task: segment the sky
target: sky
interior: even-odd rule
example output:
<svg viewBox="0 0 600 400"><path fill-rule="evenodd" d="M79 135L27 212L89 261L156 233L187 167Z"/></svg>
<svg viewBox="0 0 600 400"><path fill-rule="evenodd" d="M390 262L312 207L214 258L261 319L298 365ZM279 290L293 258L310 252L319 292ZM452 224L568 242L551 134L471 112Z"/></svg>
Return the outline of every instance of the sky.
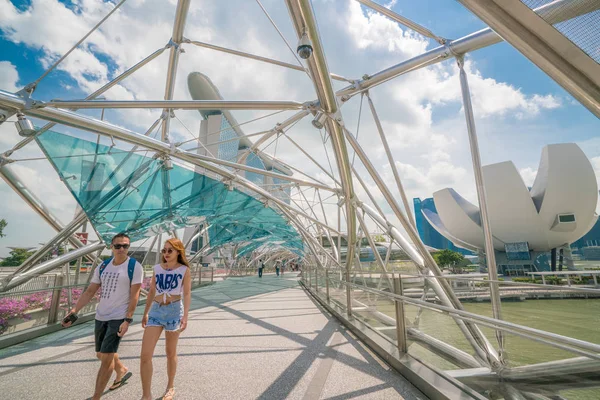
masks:
<svg viewBox="0 0 600 400"><path fill-rule="evenodd" d="M542 148L550 143L579 143L600 177L600 121L509 44L502 43L467 54L466 63L483 165L512 160L529 187L534 181ZM473 203L477 201L456 63L450 60L406 74L373 88L370 92L409 198L430 197L435 191L451 186ZM176 0L128 0L123 6L39 84L33 96L39 100L83 98L167 43L171 37ZM0 13L0 89L13 92L38 78L56 60L67 51L115 6L116 1L90 0L1 0ZM313 0L313 4L330 71L355 80L424 53L438 44L350 0ZM178 66L174 99L190 100L186 77L197 70L210 77L226 100L293 100L303 102L317 98L307 74L186 44ZM293 63L297 61L255 0L192 0L184 37ZM390 9L419 23L443 38L456 39L486 27L483 23L454 0L397 0L384 4ZM34 142L11 156L19 160L10 166L60 220L67 223L73 216L77 203L46 160L29 160L43 155ZM35 246L53 237L54 231L0 180L0 217L7 220L6 237L0 240L0 258L8 253L6 246ZM393 188L393 177L365 98L356 96L342 107L343 118L385 179ZM108 100L154 100L164 98L168 51L104 94ZM105 120L142 133L160 116L161 110L121 110L106 112ZM287 133L324 165L328 165L320 134L306 118ZM327 176L282 138L264 150L327 182ZM291 47L296 46L296 37L284 2L278 0L261 1ZM200 115L194 111L177 111L179 121L171 123L174 140L186 140L199 129ZM9 150L20 140L13 123L0 124L0 153ZM271 128L294 112L285 112L243 126L246 134ZM366 183L392 222L396 220L371 181ZM233 112L240 123L267 114L266 112ZM83 136L90 135L70 128L56 127L57 131ZM326 205L326 214L335 215L335 205ZM89 110L84 113L99 118L99 110ZM358 187L357 196L365 201L367 195ZM346 84L335 81L333 86L338 90ZM367 175L357 159L357 170Z"/></svg>

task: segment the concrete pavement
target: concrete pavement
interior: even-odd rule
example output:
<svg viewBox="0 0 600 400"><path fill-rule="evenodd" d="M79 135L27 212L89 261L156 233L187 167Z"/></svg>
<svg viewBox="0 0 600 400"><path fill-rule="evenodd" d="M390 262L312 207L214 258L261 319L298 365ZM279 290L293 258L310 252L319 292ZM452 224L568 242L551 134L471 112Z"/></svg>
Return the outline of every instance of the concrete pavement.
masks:
<svg viewBox="0 0 600 400"><path fill-rule="evenodd" d="M299 285L295 274L289 273L280 278L270 275L233 278L194 291L188 329L181 335L178 348L179 362L176 384L176 399L375 399L426 399L423 394L383 362L311 299ZM0 351L0 392L4 399L85 399L91 396L99 363L95 357L93 345L93 322L88 322ZM139 322L143 308L138 307L134 323L121 343L119 355L134 375L124 387L103 396L107 399L139 399L141 395L139 371L139 356L143 331ZM153 393L158 399L163 394L166 383L166 364L163 335L155 351Z"/></svg>

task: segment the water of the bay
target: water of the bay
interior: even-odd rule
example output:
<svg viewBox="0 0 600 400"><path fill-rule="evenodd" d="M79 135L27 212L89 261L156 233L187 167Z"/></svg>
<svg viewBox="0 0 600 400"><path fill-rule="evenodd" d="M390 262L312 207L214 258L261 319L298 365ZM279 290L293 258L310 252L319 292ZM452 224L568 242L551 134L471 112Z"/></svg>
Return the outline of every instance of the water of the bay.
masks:
<svg viewBox="0 0 600 400"><path fill-rule="evenodd" d="M502 316L504 320L518 324L590 342L600 344L600 299L554 299L548 300L502 301ZM527 365L578 357L578 355L518 336L505 335L505 347L509 365L514 366ZM418 326L421 331L473 355L472 348L453 319L447 315L425 309L420 316ZM416 344L412 343L409 348L409 353L444 370L456 369L456 366ZM600 400L600 388L562 391L560 395L569 400ZM484 316L493 316L490 302L482 303L464 303L465 310ZM498 342L492 329L481 327L483 332L494 346L498 348ZM405 306L408 320L414 321L417 315L417 309L413 306ZM393 317L393 305L380 305L377 309Z"/></svg>

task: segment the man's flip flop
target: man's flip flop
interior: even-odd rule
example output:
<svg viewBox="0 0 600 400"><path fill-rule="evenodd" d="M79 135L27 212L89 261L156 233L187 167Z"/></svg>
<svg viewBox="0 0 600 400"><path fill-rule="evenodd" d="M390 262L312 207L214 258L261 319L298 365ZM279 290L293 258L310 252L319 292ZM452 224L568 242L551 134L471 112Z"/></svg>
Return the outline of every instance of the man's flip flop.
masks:
<svg viewBox="0 0 600 400"><path fill-rule="evenodd" d="M132 373L131 372L127 372L119 381L115 380L111 386L110 385L109 390L115 390L119 388L125 384L128 379L132 376Z"/></svg>

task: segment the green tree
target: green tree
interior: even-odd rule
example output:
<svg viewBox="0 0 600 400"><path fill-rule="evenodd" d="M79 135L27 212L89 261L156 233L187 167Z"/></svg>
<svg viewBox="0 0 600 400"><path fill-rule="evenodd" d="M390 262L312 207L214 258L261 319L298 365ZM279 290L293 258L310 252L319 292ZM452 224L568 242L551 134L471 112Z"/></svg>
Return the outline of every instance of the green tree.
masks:
<svg viewBox="0 0 600 400"><path fill-rule="evenodd" d="M372 239L376 242L386 242L386 240L385 236L380 234L375 234L377 235L372 235Z"/></svg>
<svg viewBox="0 0 600 400"><path fill-rule="evenodd" d="M4 258L3 262L0 262L0 266L19 266L28 258L35 252L29 251L24 248L14 248L10 253L8 257Z"/></svg>
<svg viewBox="0 0 600 400"><path fill-rule="evenodd" d="M0 219L0 238L6 236L3 232L3 230L7 225L7 223L5 219Z"/></svg>
<svg viewBox="0 0 600 400"><path fill-rule="evenodd" d="M451 273L461 273L462 271L460 264L464 259L463 255L457 252L448 249L444 249L440 251L433 254L434 259L438 264L444 268L450 269Z"/></svg>

